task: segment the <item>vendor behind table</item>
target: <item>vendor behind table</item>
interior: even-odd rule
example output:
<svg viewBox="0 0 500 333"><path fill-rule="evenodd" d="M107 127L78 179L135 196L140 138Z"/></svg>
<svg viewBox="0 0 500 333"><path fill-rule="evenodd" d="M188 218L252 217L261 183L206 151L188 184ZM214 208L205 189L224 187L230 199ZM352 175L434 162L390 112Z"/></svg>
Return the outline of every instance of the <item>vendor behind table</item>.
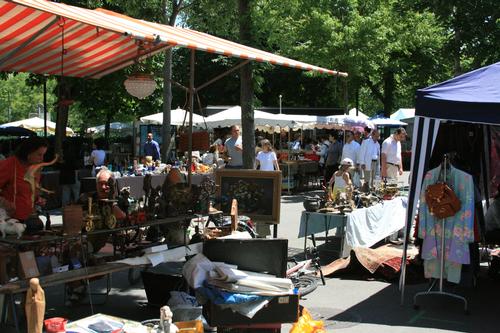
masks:
<svg viewBox="0 0 500 333"><path fill-rule="evenodd" d="M43 206L46 200L40 197L41 188L40 183L40 172L42 167L49 164L43 162L45 154L48 148L48 143L44 138L38 137L31 137L22 141L18 147L14 155L0 162L0 207L4 208L9 216L23 222L28 223L27 231L37 231L40 227L40 223L30 224L34 220L35 204Z"/></svg>

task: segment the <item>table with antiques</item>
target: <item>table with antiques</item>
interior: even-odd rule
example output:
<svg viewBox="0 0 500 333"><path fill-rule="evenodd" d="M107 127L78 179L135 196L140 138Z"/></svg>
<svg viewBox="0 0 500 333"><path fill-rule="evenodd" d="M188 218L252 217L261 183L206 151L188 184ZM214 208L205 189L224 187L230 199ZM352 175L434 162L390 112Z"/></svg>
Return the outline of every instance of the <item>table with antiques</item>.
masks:
<svg viewBox="0 0 500 333"><path fill-rule="evenodd" d="M123 177L117 177L116 181L118 189L130 186L131 196L135 198L141 198L145 193L143 187L144 180L145 176L127 176ZM95 192L96 188L96 177L85 177L81 179L81 193ZM151 174L151 184L153 188L160 186L163 184L167 176L166 174ZM211 179L215 178L213 173L200 174L194 173L192 175L192 184L199 185L207 175ZM184 177L185 182L187 182L187 173L181 173Z"/></svg>
<svg viewBox="0 0 500 333"><path fill-rule="evenodd" d="M341 238L341 245L340 254L344 257L348 255L351 248L358 247L369 247L398 231L404 227L406 213L407 197L396 197L391 200L384 200L372 206L365 208L358 208L349 213L341 214L313 212L303 211L301 217L298 238L304 237L304 251L306 251L308 236L318 233L325 232L325 236L328 237L328 231L336 228L336 237Z"/></svg>
<svg viewBox="0 0 500 333"><path fill-rule="evenodd" d="M132 225L124 227L116 227L113 229L102 229L74 235L46 235L31 239L0 238L0 245L7 246L13 249L19 254L21 250L33 249L51 244L55 247L62 249L64 243L80 241L82 245L86 243L86 239L90 236L105 234L115 234L131 230L136 230L164 225L192 219L193 216L182 216L160 219L139 225ZM139 268L151 265L147 259L144 263L133 265L121 262L105 262L92 266L82 263L81 268L76 268L70 269L64 265L60 267L64 269L60 271L55 271L50 274L44 275L37 269L34 275L38 276L42 287L66 284L70 282L90 279L98 277L107 277L107 287L105 292L98 294L107 297L111 289L111 281L110 277L112 273L129 270L133 267ZM25 292L29 287L29 276L24 273L19 272L22 278L12 282L7 282L0 286L0 295L7 295L11 309L12 318L18 333L18 318L15 303L16 295ZM7 303L5 303L3 309L0 321L5 321L6 317ZM182 249L178 248L174 248L166 252L175 252L175 255L182 255ZM124 258L132 253L120 253L117 258ZM139 249L133 254L136 255L142 253L144 249ZM116 258L117 254L114 246L114 252L112 258Z"/></svg>

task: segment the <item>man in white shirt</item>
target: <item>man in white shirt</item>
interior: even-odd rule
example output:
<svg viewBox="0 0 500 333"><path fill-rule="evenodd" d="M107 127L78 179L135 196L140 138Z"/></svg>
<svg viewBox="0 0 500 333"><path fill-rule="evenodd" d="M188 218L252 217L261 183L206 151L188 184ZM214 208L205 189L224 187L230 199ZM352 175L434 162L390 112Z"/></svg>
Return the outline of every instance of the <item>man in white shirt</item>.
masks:
<svg viewBox="0 0 500 333"><path fill-rule="evenodd" d="M373 188L373 181L376 174L378 163L380 156L380 145L378 141L380 136L378 130L374 129L369 137L363 141L360 149L359 158L359 162L361 169L364 174L364 183L368 184L369 188Z"/></svg>
<svg viewBox="0 0 500 333"><path fill-rule="evenodd" d="M243 168L243 160L242 153L243 155L242 138L240 135L240 127L234 124L231 128L231 137L225 141L224 147L227 154L229 158L226 168L232 168L239 169Z"/></svg>
<svg viewBox="0 0 500 333"><path fill-rule="evenodd" d="M406 140L406 132L404 128L398 128L394 133L385 140L382 145L381 158L381 174L382 178L389 179L393 181L397 181L398 175L402 175L403 171L401 151L401 141Z"/></svg>
<svg viewBox="0 0 500 333"><path fill-rule="evenodd" d="M355 141L354 137L352 132L346 132L346 141L343 147L342 156L341 160L348 158L352 160L354 164L348 171L351 177L351 179L354 179L354 174L359 167L358 155L360 148L360 144Z"/></svg>

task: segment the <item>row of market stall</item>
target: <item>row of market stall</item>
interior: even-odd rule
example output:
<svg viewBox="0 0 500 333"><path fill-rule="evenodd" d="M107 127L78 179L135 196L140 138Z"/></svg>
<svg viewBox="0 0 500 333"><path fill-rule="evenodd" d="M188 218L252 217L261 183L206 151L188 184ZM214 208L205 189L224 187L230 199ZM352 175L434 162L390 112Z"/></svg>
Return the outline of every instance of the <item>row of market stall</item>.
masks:
<svg viewBox="0 0 500 333"><path fill-rule="evenodd" d="M254 113L256 130L271 132L278 132L282 129L287 131L290 130L321 128L328 129L348 129L357 128L361 129L367 126L371 128L386 126L405 126L407 123L395 118L386 118L376 117L371 119L361 114L358 116L352 111L346 115L319 116L307 115L275 114L255 109ZM197 114L193 114L193 124L198 127L211 129L232 126L232 125L241 123L241 107L234 106L213 115L205 117ZM0 125L0 128L11 127L20 127L36 132L43 132L46 126L48 134L55 134L56 125L54 122L38 117L34 117L7 123ZM171 125L178 126L186 126L188 123L189 115L188 111L178 108L171 111ZM110 124L110 129L124 134L132 134L133 123L114 122ZM140 118L140 124L163 124L163 113L157 113ZM106 126L104 125L87 128L87 133L91 133L96 134L104 132ZM66 127L66 136L72 136L76 134L71 128ZM409 118L411 121L411 116L404 119Z"/></svg>

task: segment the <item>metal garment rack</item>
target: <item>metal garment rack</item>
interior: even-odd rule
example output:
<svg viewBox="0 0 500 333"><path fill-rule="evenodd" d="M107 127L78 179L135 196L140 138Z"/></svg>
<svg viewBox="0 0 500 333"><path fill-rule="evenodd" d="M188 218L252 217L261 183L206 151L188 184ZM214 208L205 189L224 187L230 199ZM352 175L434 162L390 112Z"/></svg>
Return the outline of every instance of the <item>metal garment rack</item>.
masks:
<svg viewBox="0 0 500 333"><path fill-rule="evenodd" d="M414 303L413 305L415 309L418 309L417 299L419 296L434 295L442 295L446 296L460 300L464 302L464 312L468 315L468 303L466 298L462 296L448 292L443 291L443 287L445 259L445 219L443 218L440 223L441 223L441 239L440 262L440 275L439 280L434 280L431 285L427 291L419 292L414 295ZM445 154L443 160L443 178L446 183L447 169L449 165L449 158L447 154ZM436 281L439 281L439 290L435 291L431 290L436 286Z"/></svg>

